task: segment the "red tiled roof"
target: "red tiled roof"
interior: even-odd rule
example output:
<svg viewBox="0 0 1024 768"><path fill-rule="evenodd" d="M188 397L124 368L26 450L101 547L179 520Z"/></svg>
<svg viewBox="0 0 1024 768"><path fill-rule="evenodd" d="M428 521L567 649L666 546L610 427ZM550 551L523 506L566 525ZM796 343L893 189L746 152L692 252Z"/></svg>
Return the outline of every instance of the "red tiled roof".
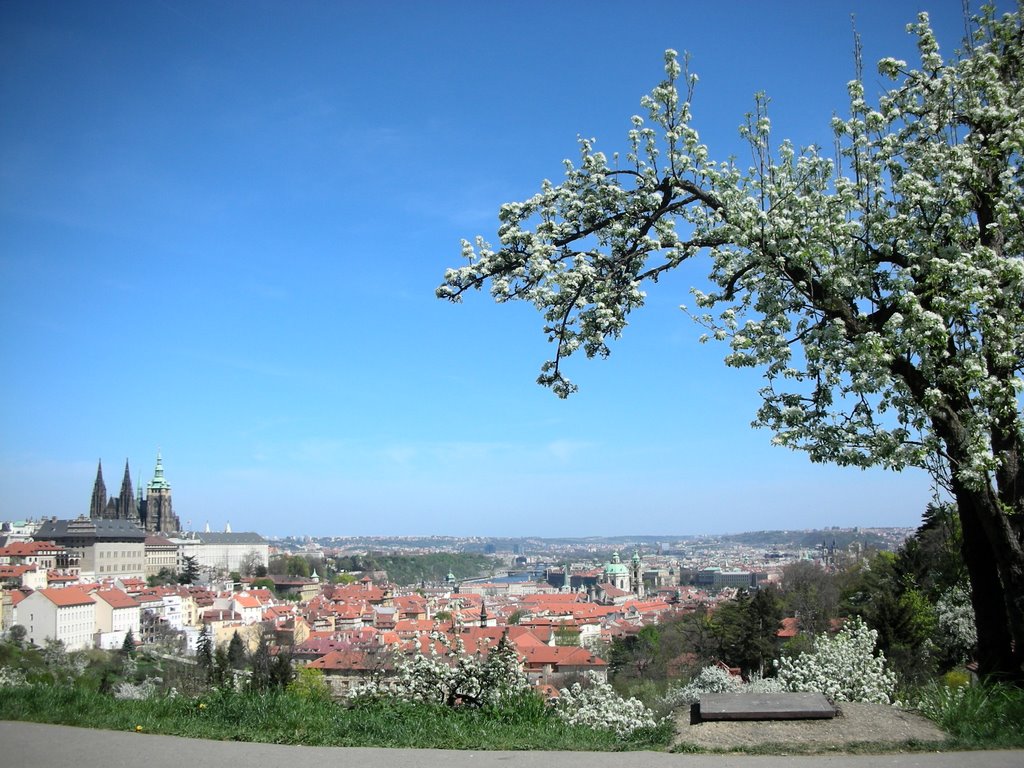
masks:
<svg viewBox="0 0 1024 768"><path fill-rule="evenodd" d="M578 647L540 645L526 648L523 651L527 664L550 664L558 666L581 666L600 667L607 666L606 662L585 649Z"/></svg>
<svg viewBox="0 0 1024 768"><path fill-rule="evenodd" d="M13 542L5 547L0 548L0 556L22 557L59 552L64 551L64 546L59 546L52 542L32 541L30 542Z"/></svg>
<svg viewBox="0 0 1024 768"><path fill-rule="evenodd" d="M0 565L0 577L7 578L19 577L28 572L33 572L39 569L37 564L31 564L29 565Z"/></svg>
<svg viewBox="0 0 1024 768"><path fill-rule="evenodd" d="M76 587L66 587L62 588L45 588L36 591L58 607L68 607L93 604L93 600L89 593L84 589Z"/></svg>
<svg viewBox="0 0 1024 768"><path fill-rule="evenodd" d="M133 598L122 591L117 589L112 589L108 590L100 590L95 593L96 597L102 599L114 609L139 607L139 603Z"/></svg>
<svg viewBox="0 0 1024 768"><path fill-rule="evenodd" d="M799 632L798 619L794 617L782 618L780 629L776 633L776 637L786 639L796 637Z"/></svg>
<svg viewBox="0 0 1024 768"><path fill-rule="evenodd" d="M324 670L340 670L371 671L381 667L380 660L362 651L356 650L345 650L341 651L331 651L324 656L308 663L307 667Z"/></svg>
<svg viewBox="0 0 1024 768"><path fill-rule="evenodd" d="M51 584L58 583L73 583L78 581L79 577L77 576L65 574L61 574L54 571L48 571L48 582Z"/></svg>
<svg viewBox="0 0 1024 768"><path fill-rule="evenodd" d="M254 596L244 593L239 593L234 596L233 601L234 603L243 608L262 608L260 601Z"/></svg>
<svg viewBox="0 0 1024 768"><path fill-rule="evenodd" d="M563 606L568 603L584 602L584 597L576 593L555 593L553 594L527 594L522 597L521 602L525 605L531 605L540 603Z"/></svg>

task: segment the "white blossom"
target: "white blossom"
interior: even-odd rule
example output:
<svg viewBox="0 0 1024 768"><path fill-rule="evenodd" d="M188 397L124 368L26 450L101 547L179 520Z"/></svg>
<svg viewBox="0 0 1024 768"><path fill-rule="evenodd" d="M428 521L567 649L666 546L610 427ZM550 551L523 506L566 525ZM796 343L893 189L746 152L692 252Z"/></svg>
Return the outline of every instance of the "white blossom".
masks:
<svg viewBox="0 0 1024 768"><path fill-rule="evenodd" d="M613 730L620 738L626 738L638 729L655 727L657 723L654 713L637 699L620 697L609 684L588 671L585 686L575 682L570 688L562 688L554 710L560 718L572 725L580 725L597 730Z"/></svg>
<svg viewBox="0 0 1024 768"><path fill-rule="evenodd" d="M956 585L942 595L936 603L936 623L938 644L945 649L958 661L966 660L977 645L977 633L974 612L967 589L960 585Z"/></svg>
<svg viewBox="0 0 1024 768"><path fill-rule="evenodd" d="M764 380L753 424L775 433L775 444L804 451L812 461L897 470L917 466L957 498L961 514L984 533L967 568L995 562L1000 587L991 596L994 614L978 626L995 626L998 615L1019 617L998 638L991 664L1014 665L1014 648L1024 645L1017 595L1024 592L1024 571L1015 519L1024 514L1024 412L1020 394L1024 368L1024 177L1021 160L1024 149L1024 11L997 16L988 4L972 22L972 40L946 60L925 13L907 28L917 40L918 60L912 68L902 61L884 58L878 69L890 83L874 104L860 76L848 84L848 114L831 120L836 149L772 142L767 96L758 95L740 130L750 147L751 161L713 161L691 123L692 79L671 49L665 53L663 78L640 103L646 112L629 122L626 167L611 163L592 138L578 139L579 159L565 163L564 177L523 202L501 206L498 246L462 244L469 264L447 271L437 296L453 301L487 284L496 301L526 300L540 310L553 351L536 380L564 398L577 390L563 370L573 354L606 357L645 298L644 287L698 254L706 256L712 291L693 291L705 339L728 343L727 365L758 368Z"/></svg>
<svg viewBox="0 0 1024 768"><path fill-rule="evenodd" d="M783 657L777 661L777 677L784 690L821 692L833 701L846 701L890 704L894 702L897 675L887 668L884 654L874 654L877 633L857 617L847 622L835 636L819 635L815 640L813 651L800 653L796 658Z"/></svg>

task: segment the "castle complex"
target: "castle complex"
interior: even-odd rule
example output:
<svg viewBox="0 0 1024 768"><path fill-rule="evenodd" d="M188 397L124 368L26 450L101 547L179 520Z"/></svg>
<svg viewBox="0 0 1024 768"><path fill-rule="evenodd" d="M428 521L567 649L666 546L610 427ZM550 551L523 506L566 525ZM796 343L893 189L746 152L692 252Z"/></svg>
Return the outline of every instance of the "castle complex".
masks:
<svg viewBox="0 0 1024 768"><path fill-rule="evenodd" d="M89 515L90 519L117 520L129 520L148 532L173 533L180 531L181 527L179 519L173 511L170 485L165 478L161 456L158 451L153 478L147 486L145 496L140 482L137 497L133 491L127 459L119 496L108 496L102 474L102 462L99 463L91 499Z"/></svg>

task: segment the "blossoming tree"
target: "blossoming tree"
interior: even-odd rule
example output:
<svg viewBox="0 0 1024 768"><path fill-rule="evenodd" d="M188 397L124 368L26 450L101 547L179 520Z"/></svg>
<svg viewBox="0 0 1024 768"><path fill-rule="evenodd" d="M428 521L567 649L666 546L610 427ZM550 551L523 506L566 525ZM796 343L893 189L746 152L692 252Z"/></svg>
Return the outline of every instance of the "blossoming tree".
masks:
<svg viewBox="0 0 1024 768"><path fill-rule="evenodd" d="M608 341L621 335L630 312L644 304L644 287L684 261L706 253L714 292L694 292L708 336L729 342L728 365L764 369L762 403L754 423L774 430L774 443L806 451L813 461L861 466L924 467L950 491L958 506L978 632L981 671L1021 678L1024 658L1024 430L1021 401L1024 342L1024 249L1021 149L1024 144L1024 10L999 18L983 9L962 52L944 60L925 14L908 28L918 38L919 66L887 58L878 68L892 83L876 104L869 103L861 79L849 83L850 115L832 119L838 154L833 160L814 147L799 151L788 141L773 150L765 99L760 98L742 130L755 155L751 168L712 160L691 124L690 104L696 77L684 72L674 51L666 52L666 78L642 102L647 114L633 117L627 156L610 158L582 139L579 162L567 162L562 183L545 182L531 199L501 206L498 248L482 240L462 245L468 264L448 271L437 295L453 302L488 283L496 301L526 300L542 311L555 352L538 379L564 398L576 389L563 373L564 360L581 348L589 356L608 355Z"/></svg>

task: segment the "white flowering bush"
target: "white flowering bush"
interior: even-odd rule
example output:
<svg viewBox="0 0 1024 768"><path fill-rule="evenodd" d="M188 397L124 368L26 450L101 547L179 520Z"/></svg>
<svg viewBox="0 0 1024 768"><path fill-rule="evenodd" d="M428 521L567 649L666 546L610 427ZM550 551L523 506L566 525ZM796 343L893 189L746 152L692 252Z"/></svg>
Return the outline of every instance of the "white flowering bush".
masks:
<svg viewBox="0 0 1024 768"><path fill-rule="evenodd" d="M699 701L701 695L711 693L765 693L780 692L785 689L777 678L768 678L754 677L746 683L740 678L731 674L720 666L706 666L686 684L670 688L658 702L666 708L673 709L691 705Z"/></svg>
<svg viewBox="0 0 1024 768"><path fill-rule="evenodd" d="M782 683L777 677L765 678L755 676L744 686L743 690L752 693L777 693L785 690Z"/></svg>
<svg viewBox="0 0 1024 768"><path fill-rule="evenodd" d="M134 683L127 681L120 682L113 688L113 694L115 699L124 700L144 700L153 697L157 692L159 680L150 678L138 683Z"/></svg>
<svg viewBox="0 0 1024 768"><path fill-rule="evenodd" d="M70 681L80 677L88 665L88 660L85 654L80 652L68 652L63 642L55 639L48 638L45 642L41 651L44 662L49 671L57 681Z"/></svg>
<svg viewBox="0 0 1024 768"><path fill-rule="evenodd" d="M24 670L3 666L0 669L0 688L5 688L23 687L28 684Z"/></svg>
<svg viewBox="0 0 1024 768"><path fill-rule="evenodd" d="M874 654L877 634L858 617L848 622L835 636L822 635L816 638L813 652L802 653L793 658L783 658L777 661L778 679L783 690L821 692L833 701L846 701L890 704L894 702L897 674L887 669L884 654Z"/></svg>
<svg viewBox="0 0 1024 768"><path fill-rule="evenodd" d="M726 669L712 665L704 668L686 684L670 688L662 698L662 703L668 707L673 708L691 705L697 702L701 695L708 693L716 693L737 692L743 689L743 683L741 679L730 674Z"/></svg>
<svg viewBox="0 0 1024 768"><path fill-rule="evenodd" d="M656 727L657 723L654 713L636 698L625 699L617 694L611 685L588 672L586 676L586 687L578 682L567 688L561 689L555 708L556 715L571 725L580 725L597 730L605 729L614 731L619 738L627 738L639 729Z"/></svg>
<svg viewBox="0 0 1024 768"><path fill-rule="evenodd" d="M395 698L404 701L480 707L494 706L509 698L526 693L531 689L519 658L506 636L484 657L474 654L466 654L460 638L453 642L439 632L431 637L446 650L440 654L434 645L430 654L417 654L398 662L396 678L387 679L380 677L365 683L353 691L354 698Z"/></svg>
<svg viewBox="0 0 1024 768"><path fill-rule="evenodd" d="M952 659L959 662L969 657L977 643L977 634L974 612L969 593L965 587L958 585L945 592L936 603L936 624L938 644L945 650Z"/></svg>

